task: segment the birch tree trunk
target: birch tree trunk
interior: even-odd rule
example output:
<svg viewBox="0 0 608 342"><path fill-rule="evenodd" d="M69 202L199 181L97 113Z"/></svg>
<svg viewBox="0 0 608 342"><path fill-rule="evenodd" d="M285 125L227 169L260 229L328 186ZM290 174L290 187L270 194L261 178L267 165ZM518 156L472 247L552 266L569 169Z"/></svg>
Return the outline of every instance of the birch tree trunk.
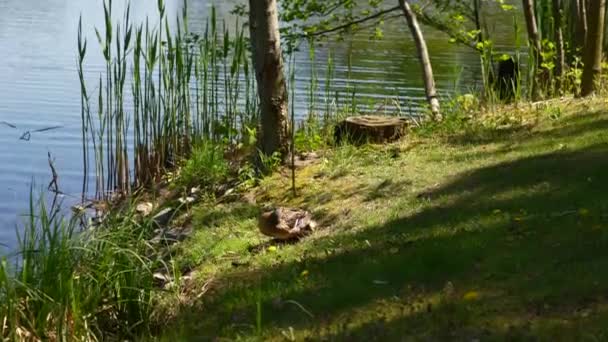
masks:
<svg viewBox="0 0 608 342"><path fill-rule="evenodd" d="M434 120L440 120L441 118L439 101L437 95L431 62L425 40L415 14L407 0L399 0L399 4L403 12L415 42L422 68L426 95Z"/></svg>
<svg viewBox="0 0 608 342"><path fill-rule="evenodd" d="M541 44L538 32L534 8L534 0L522 0L523 9L527 30L529 43L531 47L534 60L534 71L533 73L531 90L533 98L538 98L540 95L538 84L538 73L542 64L541 57Z"/></svg>
<svg viewBox="0 0 608 342"><path fill-rule="evenodd" d="M587 5L586 0L573 0L576 1L576 21L577 25L576 32L576 43L575 47L582 51L587 40L588 29L587 16L587 9L586 11Z"/></svg>
<svg viewBox="0 0 608 342"><path fill-rule="evenodd" d="M557 62L556 66L555 73L556 82L555 87L557 94L561 96L563 93L563 77L565 70L566 66L565 57L565 51L563 33L563 11L562 0L553 0L553 8L554 30L554 38L556 43L557 57Z"/></svg>
<svg viewBox="0 0 608 342"><path fill-rule="evenodd" d="M597 85L601 71L602 51L605 16L605 0L595 0L590 2L588 14L588 26L587 39L584 50L583 57L584 66L582 78L581 92L581 96L586 96L590 95L597 89Z"/></svg>
<svg viewBox="0 0 608 342"><path fill-rule="evenodd" d="M288 99L280 39L279 26L276 0L249 0L249 18L252 58L255 71L260 107L260 127L258 143L262 153L269 156L278 151L283 156L287 155L289 139L287 118L288 104Z"/></svg>

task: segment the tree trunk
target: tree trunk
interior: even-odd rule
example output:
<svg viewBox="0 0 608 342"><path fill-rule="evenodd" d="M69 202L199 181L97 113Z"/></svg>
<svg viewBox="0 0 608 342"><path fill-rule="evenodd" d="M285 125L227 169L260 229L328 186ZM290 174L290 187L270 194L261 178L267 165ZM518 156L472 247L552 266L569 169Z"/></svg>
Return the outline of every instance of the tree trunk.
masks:
<svg viewBox="0 0 608 342"><path fill-rule="evenodd" d="M596 90L601 70L602 50L605 16L605 0L596 0L590 2L588 21L588 28L587 39L584 50L583 57L584 66L582 78L581 92L581 96L587 96L592 94Z"/></svg>
<svg viewBox="0 0 608 342"><path fill-rule="evenodd" d="M556 43L557 61L555 72L556 83L555 85L556 93L561 96L563 93L563 76L566 68L565 63L565 53L563 33L563 9L561 0L553 0L553 8L554 30L554 38Z"/></svg>
<svg viewBox="0 0 608 342"><path fill-rule="evenodd" d="M587 8L586 0L573 0L576 1L576 4L577 27L576 32L576 42L575 49L579 49L582 51L587 40L588 29L587 16L587 12L586 8Z"/></svg>
<svg viewBox="0 0 608 342"><path fill-rule="evenodd" d="M249 0L250 11L249 15L252 58L256 76L258 92L260 103L261 124L258 142L261 152L268 156L278 152L283 156L287 155L289 139L287 118L288 104L288 99L280 39L277 6L277 0Z"/></svg>
<svg viewBox="0 0 608 342"><path fill-rule="evenodd" d="M522 0L523 10L528 34L528 38L532 51L532 56L534 60L534 69L531 88L533 98L537 98L540 96L538 84L538 79L537 75L540 69L542 63L541 58L541 44L538 32L534 8L534 0Z"/></svg>
<svg viewBox="0 0 608 342"><path fill-rule="evenodd" d="M476 38L476 43L482 42L484 39L484 37L481 24L481 12L482 4L481 0L473 0L474 4L473 3L474 7L473 9L475 22L475 27L478 32Z"/></svg>
<svg viewBox="0 0 608 342"><path fill-rule="evenodd" d="M435 120L441 120L439 101L437 95L431 62L425 40L415 14L407 0L398 0L414 39L422 67L423 71L423 80L424 80L426 96L429 103L432 115Z"/></svg>
<svg viewBox="0 0 608 342"><path fill-rule="evenodd" d="M608 34L608 27L606 24L604 28L603 39L604 39L603 44L603 49L605 52L608 48L608 40L607 42ZM605 12L606 13L608 13L608 1L606 1Z"/></svg>

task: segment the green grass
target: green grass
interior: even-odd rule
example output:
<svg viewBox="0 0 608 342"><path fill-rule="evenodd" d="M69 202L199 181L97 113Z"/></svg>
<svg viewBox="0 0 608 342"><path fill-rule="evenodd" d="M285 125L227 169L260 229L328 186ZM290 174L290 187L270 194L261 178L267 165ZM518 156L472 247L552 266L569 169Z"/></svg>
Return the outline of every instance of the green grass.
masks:
<svg viewBox="0 0 608 342"><path fill-rule="evenodd" d="M194 186L202 186L206 188L210 188L226 181L229 171L228 163L223 154L223 146L207 142L194 147L190 157L185 161L183 166L179 171L179 176L175 182L177 187L188 188Z"/></svg>
<svg viewBox="0 0 608 342"><path fill-rule="evenodd" d="M152 228L151 222L138 222L133 211L120 211L107 216L104 224L89 230L81 231L79 225L80 214L69 220L62 216L59 202L54 201L48 206L44 197L35 202L33 193L30 211L19 238L17 253L12 259L3 258L0 266L0 339L8 341L88 341L122 339L130 339L147 333L152 312L152 295L155 290L152 277L152 268L161 266L161 262L155 259L153 249L147 242Z"/></svg>
<svg viewBox="0 0 608 342"><path fill-rule="evenodd" d="M399 143L385 146L343 147L325 152L320 162L297 172L298 197L292 198L289 172L279 172L263 181L254 191L257 204L239 202L200 206L194 210L195 236L180 247L176 261L195 268L195 283L186 289L187 300L173 307L171 325L162 332L165 339L208 340L221 336L227 340L328 340L332 341L441 340L503 340L598 341L608 339L608 272L608 209L606 173L608 166L608 106L597 101L563 103L536 109L506 108L501 112L453 125L420 129ZM274 246L257 231L256 218L263 203L307 208L314 213L323 228L297 244Z"/></svg>

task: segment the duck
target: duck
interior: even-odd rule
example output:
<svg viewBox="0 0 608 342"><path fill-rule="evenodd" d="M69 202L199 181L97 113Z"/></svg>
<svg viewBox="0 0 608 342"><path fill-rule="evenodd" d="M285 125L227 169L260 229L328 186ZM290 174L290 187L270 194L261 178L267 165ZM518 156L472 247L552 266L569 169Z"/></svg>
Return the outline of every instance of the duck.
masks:
<svg viewBox="0 0 608 342"><path fill-rule="evenodd" d="M262 234L280 240L288 240L301 238L310 234L316 229L317 225L313 219L311 213L304 210L285 208L280 207L278 208L265 210L259 217L259 229Z"/></svg>

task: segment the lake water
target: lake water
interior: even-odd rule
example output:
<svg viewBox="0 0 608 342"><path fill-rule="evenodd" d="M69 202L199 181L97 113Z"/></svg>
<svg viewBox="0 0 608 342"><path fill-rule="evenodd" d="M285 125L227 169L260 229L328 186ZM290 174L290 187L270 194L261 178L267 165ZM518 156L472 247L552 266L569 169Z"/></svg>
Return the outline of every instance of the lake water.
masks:
<svg viewBox="0 0 608 342"><path fill-rule="evenodd" d="M94 27L103 27L103 13L101 0L0 0L0 120L16 127L0 123L0 254L14 247L16 240L15 229L20 229L22 220L21 215L27 212L31 186L36 191L44 189L52 178L46 156L50 152L55 160L61 190L66 193L65 202L74 203L80 198L82 179L82 165L80 119L80 94L76 66L76 43L78 19L82 15L84 28L89 44L86 77L95 81L104 68L94 32ZM332 51L336 73L335 84L339 88L346 84L349 60L351 64L350 81L356 88L359 101L370 104L361 110L375 109L383 99L399 97L399 102L415 111L423 100L423 85L415 49L404 19L400 18L384 25L384 39L379 41L370 40L370 34L363 33L345 41L328 43L316 48L315 65L322 85L328 54ZM479 58L471 49L449 44L447 36L425 27L425 32L440 94L447 95L454 90L465 91L477 87L479 82ZM296 115L303 118L307 110L306 94L312 65L305 47L296 56ZM189 17L191 30L201 30L210 12L213 1L189 1ZM132 15L135 21L142 20L148 15L156 17L156 1L132 1ZM235 20L228 13L238 1L215 1L219 15L230 21ZM171 19L181 12L181 1L166 0L167 12ZM114 0L114 13L122 13L126 1ZM28 140L19 138L25 133L54 126L61 128L32 133ZM513 33L501 32L506 38Z"/></svg>

